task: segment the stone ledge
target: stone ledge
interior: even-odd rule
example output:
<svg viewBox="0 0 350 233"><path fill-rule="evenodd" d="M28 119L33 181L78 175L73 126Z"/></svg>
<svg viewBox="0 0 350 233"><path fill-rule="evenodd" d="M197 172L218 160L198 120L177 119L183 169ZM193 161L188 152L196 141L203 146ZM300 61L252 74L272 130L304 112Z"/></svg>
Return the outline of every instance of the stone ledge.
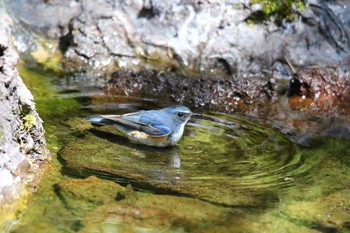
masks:
<svg viewBox="0 0 350 233"><path fill-rule="evenodd" d="M18 55L9 43L10 34L4 30L0 29L0 133L0 207L0 232L7 232L12 222L15 214L19 211L24 208L25 201L23 197L31 191L36 189L37 182L43 169L42 166L49 158L49 154L47 150L42 122L36 111L33 96L24 84L16 68L19 59Z"/></svg>

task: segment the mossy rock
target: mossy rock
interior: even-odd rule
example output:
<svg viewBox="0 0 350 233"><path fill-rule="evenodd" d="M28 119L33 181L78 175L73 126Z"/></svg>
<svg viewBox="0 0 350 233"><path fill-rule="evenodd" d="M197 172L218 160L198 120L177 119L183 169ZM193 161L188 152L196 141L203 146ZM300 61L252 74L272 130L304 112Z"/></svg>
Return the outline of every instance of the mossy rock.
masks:
<svg viewBox="0 0 350 233"><path fill-rule="evenodd" d="M82 208L82 203L86 203L92 206L100 205L104 203L107 203L116 199L124 198L126 193L125 188L111 181L98 179L97 177L92 176L85 179L64 179L55 186L55 190L57 194L65 204L71 208Z"/></svg>
<svg viewBox="0 0 350 233"><path fill-rule="evenodd" d="M298 1L292 0L251 0L249 4L261 4L261 10L258 11L252 14L248 19L248 21L251 20L256 23L264 21L268 19L272 16L273 16L275 21L277 24L281 24L283 20L291 21L294 20L294 10L301 11L305 8L305 2L302 0L296 0Z"/></svg>
<svg viewBox="0 0 350 233"><path fill-rule="evenodd" d="M141 193L135 194L119 202L110 203L102 206L87 214L82 222L83 228L79 231L80 233L95 232L172 232L192 232L195 230L203 229L214 224L226 222L226 218L230 217L230 213L226 208L219 207L197 200L189 198L164 195L154 195Z"/></svg>

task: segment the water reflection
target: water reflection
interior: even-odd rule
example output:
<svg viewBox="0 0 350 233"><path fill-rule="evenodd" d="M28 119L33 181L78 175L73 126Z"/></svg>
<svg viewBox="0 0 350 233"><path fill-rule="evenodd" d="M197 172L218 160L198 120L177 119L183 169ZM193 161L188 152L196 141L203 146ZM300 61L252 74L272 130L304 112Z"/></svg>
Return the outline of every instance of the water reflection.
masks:
<svg viewBox="0 0 350 233"><path fill-rule="evenodd" d="M119 96L100 96L76 97L83 104L82 111L79 115L70 119L68 123L72 129L79 127L84 136L71 142L61 151L60 155L65 165L62 171L74 177L86 177L90 175L94 175L112 180L117 180L121 183L131 183L134 188L159 193L176 193L180 195L190 196L211 202L230 206L265 203L265 194L274 192L275 188L286 188L292 186L299 175L308 171L312 166L305 167L302 163L299 148L285 136L270 128L230 115L215 113L204 113L202 119L192 119L186 128L185 134L176 147L162 148L157 148L135 144L131 142L112 127L108 126L95 128L84 121L85 116L97 114L121 114L137 110L158 107L149 105L149 100L126 98ZM250 193L242 198L232 198L244 193Z"/></svg>
<svg viewBox="0 0 350 233"><path fill-rule="evenodd" d="M160 149L133 144L111 127L94 128L83 120L87 115L112 113L119 114L145 109L165 107L156 100L104 95L101 91L85 87L86 92L64 91L57 99L48 101L47 95L37 98L37 106L41 106L41 111L46 110L54 111L45 115L45 120L52 127L46 137L59 140L59 168L55 174L44 181L17 232L43 232L99 232L104 232L99 229L109 223L108 231L135 232L117 227L127 225L134 229L141 229L145 231L178 232L266 232L312 232L316 229L322 231L348 228L349 205L347 201L349 196L350 158L350 149L349 140L322 138L312 140L309 148L301 148L279 132L266 126L230 115L209 112L204 115L203 119L195 119L189 123L184 136L176 147ZM144 192L131 192L130 196L116 195L120 187L115 182ZM77 111L69 111L73 108L58 108L62 105L73 101L78 102L80 107ZM56 109L61 111L58 119ZM48 108L50 102L55 108ZM105 197L111 201L105 203ZM170 195L154 195L150 193ZM51 187L61 187L58 190Z"/></svg>
<svg viewBox="0 0 350 233"><path fill-rule="evenodd" d="M172 151L171 156L169 162L169 167L172 168L175 173L174 180L179 180L181 176L181 158L179 152L177 150L173 150L173 153Z"/></svg>

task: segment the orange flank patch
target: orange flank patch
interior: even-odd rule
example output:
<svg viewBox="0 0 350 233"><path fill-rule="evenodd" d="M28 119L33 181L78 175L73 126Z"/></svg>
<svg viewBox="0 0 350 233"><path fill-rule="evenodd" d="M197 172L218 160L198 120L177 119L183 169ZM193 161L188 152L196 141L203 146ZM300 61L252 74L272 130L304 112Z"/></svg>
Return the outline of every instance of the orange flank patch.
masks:
<svg viewBox="0 0 350 233"><path fill-rule="evenodd" d="M167 134L166 136L154 137L149 136L150 139L155 142L165 142L167 140L168 136Z"/></svg>
<svg viewBox="0 0 350 233"><path fill-rule="evenodd" d="M162 142L166 142L166 141L168 137L168 135L162 136L151 136L146 133L140 131L134 130L135 131L131 131L130 134L132 136L135 138L140 139L148 139L154 142L158 143Z"/></svg>

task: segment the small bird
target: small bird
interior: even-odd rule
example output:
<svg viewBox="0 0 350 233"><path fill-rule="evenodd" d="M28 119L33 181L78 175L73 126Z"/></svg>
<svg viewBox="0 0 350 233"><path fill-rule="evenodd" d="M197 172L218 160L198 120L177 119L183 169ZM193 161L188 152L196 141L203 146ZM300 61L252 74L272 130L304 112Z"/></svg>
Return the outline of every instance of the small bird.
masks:
<svg viewBox="0 0 350 233"><path fill-rule="evenodd" d="M132 141L141 144L149 145L150 146L163 147L176 145L183 135L185 125L192 116L198 116L199 114L192 113L187 107L178 105L176 106L172 106L158 110L141 111L122 115L103 115L96 117L87 118L87 121L96 125L112 125L127 136Z"/></svg>

